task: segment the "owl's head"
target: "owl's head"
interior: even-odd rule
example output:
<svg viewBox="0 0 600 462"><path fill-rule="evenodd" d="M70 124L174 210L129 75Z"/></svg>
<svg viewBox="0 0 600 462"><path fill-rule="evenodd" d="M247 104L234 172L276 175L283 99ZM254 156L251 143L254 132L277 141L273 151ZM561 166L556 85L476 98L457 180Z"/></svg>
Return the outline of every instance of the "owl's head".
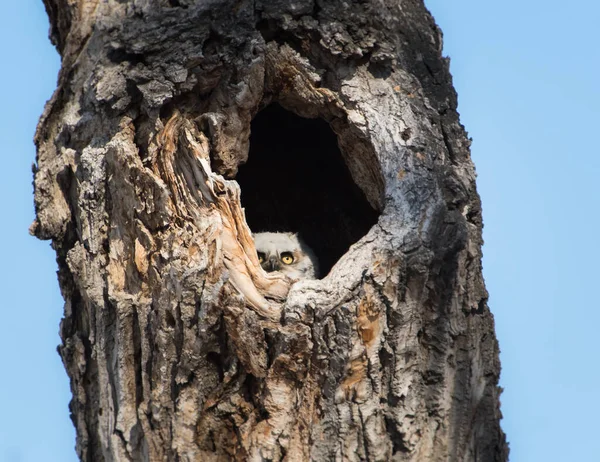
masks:
<svg viewBox="0 0 600 462"><path fill-rule="evenodd" d="M314 280L318 271L316 258L312 250L294 233L261 232L253 235L258 255L259 261L263 269L268 272L275 271L279 271L294 279L310 278Z"/></svg>

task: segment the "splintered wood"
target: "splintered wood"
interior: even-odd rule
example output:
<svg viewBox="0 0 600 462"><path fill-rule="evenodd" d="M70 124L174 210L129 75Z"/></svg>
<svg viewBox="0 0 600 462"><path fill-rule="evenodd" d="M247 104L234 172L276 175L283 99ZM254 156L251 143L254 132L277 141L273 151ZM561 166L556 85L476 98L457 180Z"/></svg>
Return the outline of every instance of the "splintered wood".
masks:
<svg viewBox="0 0 600 462"><path fill-rule="evenodd" d="M266 273L259 264L252 237L246 222L240 200L240 189L236 182L227 180L211 171L209 153L209 144L205 135L198 130L194 123L187 120L177 112L166 124L163 131L158 134L157 141L159 152L154 168L155 173L161 177L171 191L175 215L184 220L189 220L203 229L205 223L214 223L214 232L206 237L205 246L216 245L217 252L214 263L223 261L228 271L232 286L245 297L250 307L263 317L276 321L280 319L280 308L278 303L285 299L290 287L290 281L279 273Z"/></svg>

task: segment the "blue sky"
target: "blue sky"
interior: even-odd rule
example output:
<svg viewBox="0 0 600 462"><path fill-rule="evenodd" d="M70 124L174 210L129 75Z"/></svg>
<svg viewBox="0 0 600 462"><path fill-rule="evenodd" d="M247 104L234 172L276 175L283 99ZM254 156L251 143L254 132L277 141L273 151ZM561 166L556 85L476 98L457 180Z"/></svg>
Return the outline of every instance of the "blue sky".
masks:
<svg viewBox="0 0 600 462"><path fill-rule="evenodd" d="M511 461L600 461L597 437L600 407L598 359L600 355L599 331L600 307L597 294L600 253L598 238L600 202L600 150L595 139L600 121L600 90L598 84L600 57L597 34L600 4L590 0L485 2L473 0L425 0L445 35L445 53L451 57L451 69L458 94L461 119L473 139L472 154L478 173L478 187L483 203L484 229L484 273L501 349L503 426L511 446Z"/></svg>
<svg viewBox="0 0 600 462"><path fill-rule="evenodd" d="M70 394L67 377L56 349L59 342L58 330L64 304L57 286L55 255L48 243L28 236L28 228L33 219L32 182L31 166L36 156L32 139L38 118L55 87L60 63L58 55L47 39L48 22L41 0L16 1L4 1L0 7L0 61L3 65L0 74L0 89L2 93L2 109L0 113L0 129L2 168L0 186L0 216L4 219L0 231L0 240L3 244L3 263L0 270L1 313L0 332L0 365L2 370L0 384L0 462L68 462L77 460L74 449L74 430L69 418L68 405Z"/></svg>
<svg viewBox="0 0 600 462"><path fill-rule="evenodd" d="M501 349L503 426L511 446L511 462L600 460L596 443L600 405L598 381L600 306L596 292L600 251L598 244L600 153L595 137L600 122L599 57L597 31L600 5L590 0L485 2L473 0L425 0L445 34L445 53L452 58L451 69L458 94L461 120L474 140L472 148L484 210L484 271ZM39 115L55 87L60 62L47 37L48 24L41 0L5 1L0 8L0 56L4 72L0 73L3 101L0 124L4 165L0 187L0 212L6 223L0 229L4 260L0 282L2 293L0 336L0 362L3 371L0 390L0 462L75 462L73 429L69 418L68 403L70 396L67 377L56 350L62 304L55 273L54 254L48 243L31 238L26 231L33 218L31 168L35 155L32 138Z"/></svg>

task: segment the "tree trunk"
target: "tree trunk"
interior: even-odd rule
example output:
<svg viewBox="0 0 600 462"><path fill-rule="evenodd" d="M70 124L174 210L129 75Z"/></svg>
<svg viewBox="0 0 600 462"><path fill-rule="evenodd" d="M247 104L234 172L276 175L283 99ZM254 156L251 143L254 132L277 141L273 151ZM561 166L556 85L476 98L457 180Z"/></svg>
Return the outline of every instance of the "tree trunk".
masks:
<svg viewBox="0 0 600 462"><path fill-rule="evenodd" d="M52 239L59 263L59 280L65 303L60 352L72 384L71 414L77 430L77 452L82 461L311 460L506 461L508 449L500 425L498 348L481 271L481 211L466 133L459 122L447 61L441 57L441 34L421 0L290 1L201 0L44 0L51 22L51 37L63 57L57 90L45 109L36 136L35 200L37 215L31 231L41 239ZM324 265L323 279L295 281L261 270L245 215L252 228L300 228ZM304 127L295 140L281 134L278 123L290 116L289 129ZM333 145L316 135L318 130L332 134ZM251 167L270 148L271 156ZM261 195L267 183L272 196Z"/></svg>

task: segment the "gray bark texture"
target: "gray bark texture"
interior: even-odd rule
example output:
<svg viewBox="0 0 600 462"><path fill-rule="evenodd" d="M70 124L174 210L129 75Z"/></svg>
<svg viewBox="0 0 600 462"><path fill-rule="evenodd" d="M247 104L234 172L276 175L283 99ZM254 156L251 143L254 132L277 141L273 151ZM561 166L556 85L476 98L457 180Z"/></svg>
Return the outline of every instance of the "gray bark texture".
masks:
<svg viewBox="0 0 600 462"><path fill-rule="evenodd" d="M58 276L65 304L60 351L74 393L70 407L77 434L76 448L81 461L339 461L506 461L508 450L500 425L498 348L481 269L482 219L467 135L459 122L448 63L442 56L441 33L421 0L78 0L44 0L51 23L51 38L63 58L58 87L44 111L36 133L35 202L37 215L31 229L38 238L52 240L59 266ZM235 176L248 159L251 120L272 102L301 117L326 121L335 134L346 168L379 219L342 255L325 278L293 282L277 272L265 273L260 267L241 201L244 196Z"/></svg>

